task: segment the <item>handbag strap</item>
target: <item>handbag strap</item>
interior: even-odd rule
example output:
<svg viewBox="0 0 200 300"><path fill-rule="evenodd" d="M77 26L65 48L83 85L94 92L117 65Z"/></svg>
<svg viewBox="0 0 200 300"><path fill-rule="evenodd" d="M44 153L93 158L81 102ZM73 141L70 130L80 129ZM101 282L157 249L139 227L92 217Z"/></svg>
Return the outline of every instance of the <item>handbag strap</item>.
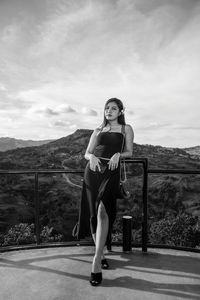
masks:
<svg viewBox="0 0 200 300"><path fill-rule="evenodd" d="M121 150L120 154L121 153L122 153L124 147L125 141L125 125L122 125L122 130L121 131L123 135L122 145Z"/></svg>
<svg viewBox="0 0 200 300"><path fill-rule="evenodd" d="M120 171L120 182L123 183L127 181L126 168L125 164L125 160L123 160L122 162L121 160ZM125 143L125 125L122 125L122 131L123 137L121 151L120 153L122 153ZM122 168L123 166L124 175L124 179L122 179Z"/></svg>

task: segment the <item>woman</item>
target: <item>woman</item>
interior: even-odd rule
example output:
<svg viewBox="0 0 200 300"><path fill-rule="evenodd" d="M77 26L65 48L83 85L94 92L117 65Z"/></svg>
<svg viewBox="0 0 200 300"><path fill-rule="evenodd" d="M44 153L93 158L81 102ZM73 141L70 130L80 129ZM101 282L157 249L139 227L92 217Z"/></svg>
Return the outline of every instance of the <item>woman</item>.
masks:
<svg viewBox="0 0 200 300"><path fill-rule="evenodd" d="M89 161L85 169L80 210L79 219L78 239L83 238L89 234L89 231L91 231L95 246L95 254L93 260L91 276L90 281L91 285L95 286L101 283L102 279L102 273L101 268L108 268L109 266L107 261L104 256L103 251L108 235L111 231L116 215L116 202L120 178L120 166L119 162L121 158L127 158L132 156L133 150L133 138L134 136L132 127L125 124L124 109L122 101L116 98L111 98L106 103L104 109L104 119L102 125L93 131L84 157Z"/></svg>

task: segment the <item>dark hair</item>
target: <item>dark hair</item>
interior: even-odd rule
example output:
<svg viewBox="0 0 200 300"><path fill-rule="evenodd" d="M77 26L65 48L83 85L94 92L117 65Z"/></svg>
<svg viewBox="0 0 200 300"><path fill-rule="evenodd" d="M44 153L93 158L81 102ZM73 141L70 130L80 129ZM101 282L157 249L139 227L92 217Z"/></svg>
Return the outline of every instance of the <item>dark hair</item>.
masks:
<svg viewBox="0 0 200 300"><path fill-rule="evenodd" d="M115 102L121 112L121 113L118 118L118 120L119 124L124 125L126 124L125 120L124 111L124 107L123 103L120 99L116 98L111 98L107 100L104 107L104 116L103 121L100 127L102 128L106 126L108 123L108 121L105 116L105 110L107 106L110 102Z"/></svg>

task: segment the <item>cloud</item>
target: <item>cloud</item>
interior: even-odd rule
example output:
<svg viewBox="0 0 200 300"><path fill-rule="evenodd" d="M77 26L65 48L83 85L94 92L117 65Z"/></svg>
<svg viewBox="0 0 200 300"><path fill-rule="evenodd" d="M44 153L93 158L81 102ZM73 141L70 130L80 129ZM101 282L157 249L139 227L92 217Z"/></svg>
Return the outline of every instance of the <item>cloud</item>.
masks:
<svg viewBox="0 0 200 300"><path fill-rule="evenodd" d="M77 81L73 82L67 82L64 80L51 80L45 83L39 82L34 88L21 90L17 93L17 97L24 100L28 102L32 101L37 107L44 106L55 107L56 105L56 110L59 110L59 112L76 112L74 106L80 105L80 101L79 97L84 94L84 83L79 84ZM85 88L85 89L87 93L87 88ZM92 87L89 89L93 90Z"/></svg>
<svg viewBox="0 0 200 300"><path fill-rule="evenodd" d="M43 116L50 117L59 116L60 114L59 112L51 108L47 107L46 108L36 109L32 109L29 111L37 114L42 114Z"/></svg>
<svg viewBox="0 0 200 300"><path fill-rule="evenodd" d="M142 131L156 130L164 128L168 128L171 127L171 124L167 123L160 123L156 122L152 122L145 125L136 127L138 128L137 129L137 130Z"/></svg>
<svg viewBox="0 0 200 300"><path fill-rule="evenodd" d="M200 129L200 124L198 125L190 125L178 124L174 124L176 125L171 125L172 130L173 129L182 130L188 130L199 131Z"/></svg>
<svg viewBox="0 0 200 300"><path fill-rule="evenodd" d="M0 89L0 98L1 96L0 102L0 106L1 110L7 111L8 113L11 112L16 111L14 112L19 112L22 110L27 110L31 107L32 103L31 102L27 102L22 99L19 98L12 94L7 93L7 91L5 90L1 91Z"/></svg>
<svg viewBox="0 0 200 300"><path fill-rule="evenodd" d="M69 133L74 128L65 128L65 118L70 122L69 126L76 126L80 128L92 128L102 121L104 103L107 99L115 96L123 100L126 108L125 114L129 124L133 124L139 133L136 137L155 142L160 141L164 142L175 141L188 143L199 138L196 129L200 125L199 116L200 104L198 100L200 95L199 79L200 75L199 55L200 51L200 5L199 1L191 0L162 1L158 0L81 1L54 1L38 2L21 0L12 3L12 9L8 1L0 5L0 18L2 26L0 32L0 75L2 82L0 86L2 114L12 118L21 118L17 134L37 135L36 128L39 134L46 134L46 138L55 138L57 131L64 134ZM52 122L54 127L45 128L48 122ZM27 134L23 128L31 128Z"/></svg>
<svg viewBox="0 0 200 300"><path fill-rule="evenodd" d="M171 138L170 139L174 140L177 135L177 143L178 141L178 140L183 138L182 135L183 130L185 135L186 136L190 135L191 132L196 133L196 137L197 136L200 129L200 125L193 125L195 126L190 125L178 124L174 124L166 123L160 124L156 122L155 122L142 126L137 126L136 124L135 128L136 132L143 135L148 134L148 139L155 139L155 136L161 138L163 135L163 139L166 135Z"/></svg>
<svg viewBox="0 0 200 300"><path fill-rule="evenodd" d="M70 122L66 121L59 120L55 122L54 121L54 126L59 127L69 127Z"/></svg>
<svg viewBox="0 0 200 300"><path fill-rule="evenodd" d="M68 113L66 114L71 113L77 113L76 110L69 105L63 104L64 105L59 105L58 110L60 113Z"/></svg>
<svg viewBox="0 0 200 300"><path fill-rule="evenodd" d="M45 115L49 117L54 116L56 116L60 114L56 111L50 108L46 108L44 111Z"/></svg>
<svg viewBox="0 0 200 300"><path fill-rule="evenodd" d="M125 113L133 116L134 114L135 116L135 112L132 110L126 110L126 107L125 109Z"/></svg>
<svg viewBox="0 0 200 300"><path fill-rule="evenodd" d="M4 91L3 92L7 91L7 90L6 86L2 83L0 81L0 91Z"/></svg>
<svg viewBox="0 0 200 300"><path fill-rule="evenodd" d="M84 107L81 109L81 113L84 115L91 116L97 116L98 114L95 110L87 108L88 107Z"/></svg>
<svg viewBox="0 0 200 300"><path fill-rule="evenodd" d="M37 40L31 49L31 55L42 55L50 53L58 50L64 46L68 41L69 45L79 38L81 36L81 32L78 30L82 31L91 18L94 22L97 12L91 2L86 1L84 5L76 5L74 10L72 2L70 9L68 4L64 5L64 3L61 5L58 4L57 9L47 17L49 18L45 20L38 25L37 30L35 37L37 36Z"/></svg>
<svg viewBox="0 0 200 300"><path fill-rule="evenodd" d="M77 124L73 124L68 127L70 128L68 129L73 130L77 129Z"/></svg>
<svg viewBox="0 0 200 300"><path fill-rule="evenodd" d="M14 24L10 24L3 29L2 32L1 36L1 40L3 43L12 45L16 43L19 40L20 36L20 24L18 23L12 23Z"/></svg>

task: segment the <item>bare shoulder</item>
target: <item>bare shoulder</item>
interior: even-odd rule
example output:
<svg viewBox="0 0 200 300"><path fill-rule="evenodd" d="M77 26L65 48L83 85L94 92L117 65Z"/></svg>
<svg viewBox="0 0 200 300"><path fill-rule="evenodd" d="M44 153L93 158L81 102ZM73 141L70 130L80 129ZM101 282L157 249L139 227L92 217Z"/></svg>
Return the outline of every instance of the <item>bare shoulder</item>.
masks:
<svg viewBox="0 0 200 300"><path fill-rule="evenodd" d="M99 130L99 128L95 128L97 129L94 129L90 137L89 144L88 143L88 148L86 149L90 149L91 154L92 152L93 151L95 146L97 142L97 138ZM87 153L87 150L86 151Z"/></svg>
<svg viewBox="0 0 200 300"><path fill-rule="evenodd" d="M133 129L131 125L130 124L126 124L125 127L125 133L128 134L133 134Z"/></svg>

